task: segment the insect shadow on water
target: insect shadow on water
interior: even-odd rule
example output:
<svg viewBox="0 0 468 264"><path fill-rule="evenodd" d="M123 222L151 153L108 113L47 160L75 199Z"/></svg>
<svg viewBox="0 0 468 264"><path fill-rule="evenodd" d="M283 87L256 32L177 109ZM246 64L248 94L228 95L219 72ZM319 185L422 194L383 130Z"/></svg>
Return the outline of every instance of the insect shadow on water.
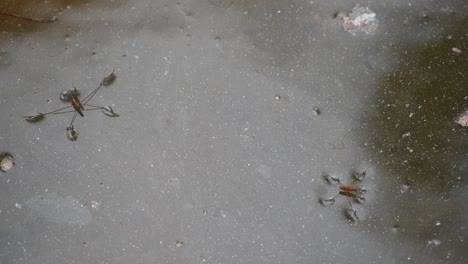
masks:
<svg viewBox="0 0 468 264"><path fill-rule="evenodd" d="M339 197L345 197L347 201L348 206L344 211L346 218L353 222L358 222L359 220L356 209L352 205L357 203L362 204L365 200L364 193L365 195L367 189L359 187L359 183L365 178L367 169L363 171L357 171L355 168L351 174L352 180L351 184L347 185L342 184L341 180L337 177L329 174L324 174L323 178L328 184L333 186L337 186L337 192L334 196L330 197L320 197L319 202L324 206L332 206L336 201Z"/></svg>
<svg viewBox="0 0 468 264"><path fill-rule="evenodd" d="M328 144L332 146L332 149L337 150L347 149L346 148L346 146L344 141L346 136L347 136L349 132L350 133L349 129L342 137L339 144L329 143Z"/></svg>
<svg viewBox="0 0 468 264"><path fill-rule="evenodd" d="M72 141L78 140L78 133L73 125L77 115L84 117L84 111L101 110L106 116L113 117L117 117L120 115L114 112L112 106L99 106L90 104L89 102L99 90L101 87L108 86L115 82L116 76L113 71L112 73L103 79L97 88L96 88L81 100L79 98L81 92L74 87L70 90L64 91L60 94L59 98L63 101L72 104L49 112L43 113L38 113L33 115L25 116L26 121L34 123L42 120L48 115L54 115L68 113L74 113L70 123L66 129L67 137Z"/></svg>

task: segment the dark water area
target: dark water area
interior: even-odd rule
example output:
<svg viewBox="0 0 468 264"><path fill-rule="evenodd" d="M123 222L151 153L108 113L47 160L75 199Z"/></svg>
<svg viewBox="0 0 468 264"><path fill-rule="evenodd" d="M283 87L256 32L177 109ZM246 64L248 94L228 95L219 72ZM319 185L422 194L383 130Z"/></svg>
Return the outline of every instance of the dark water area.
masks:
<svg viewBox="0 0 468 264"><path fill-rule="evenodd" d="M467 37L462 30L440 37L442 39L402 52L400 65L382 78L379 86L375 103L367 113L365 126L371 137L362 141L372 149L372 155L394 175L398 175L406 184L414 184L427 187L434 191L443 191L452 188L460 174L458 162L465 157L468 144L468 130L455 122L455 118L468 108L468 61L465 52L459 53L452 51L452 48L467 50ZM459 26L466 24L467 20Z"/></svg>
<svg viewBox="0 0 468 264"><path fill-rule="evenodd" d="M412 47L397 45L395 50L399 57L398 66L382 76L377 87L376 98L364 115L363 120L361 142L369 152L369 157L375 160L385 172L380 189L383 200L379 207L379 218L385 219L378 224L386 223L393 226L400 236L423 242L427 241L428 248L435 243L440 243L440 239L451 242L436 248L441 255L454 256L461 261L467 258L464 238L467 234L466 228L465 197L467 167L468 128L456 123L456 118L468 109L468 81L467 36L464 29L468 19L466 18L450 26L445 34L436 37L431 41Z"/></svg>

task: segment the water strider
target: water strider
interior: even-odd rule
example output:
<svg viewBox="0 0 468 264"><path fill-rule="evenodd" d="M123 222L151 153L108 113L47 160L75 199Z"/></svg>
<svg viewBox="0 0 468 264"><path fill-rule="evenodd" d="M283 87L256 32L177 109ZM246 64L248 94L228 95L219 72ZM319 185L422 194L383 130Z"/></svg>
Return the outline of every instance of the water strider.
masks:
<svg viewBox="0 0 468 264"><path fill-rule="evenodd" d="M323 177L326 182L330 185L338 185L338 193L332 197L324 198L319 199L320 203L325 206L330 206L334 204L337 198L342 196L346 198L349 206L345 209L344 213L347 218L354 222L360 221L356 210L353 206L353 203L361 203L365 201L364 195L366 191L366 189L359 187L358 184L365 178L367 169L361 172L354 170L351 176L353 179L350 185L343 185L338 177L332 175L326 174Z"/></svg>
<svg viewBox="0 0 468 264"><path fill-rule="evenodd" d="M118 117L119 115L109 106L99 106L90 104L89 102L98 91L104 86L109 86L116 80L116 76L113 71L110 75L106 76L101 82L98 87L91 92L81 100L79 98L80 92L74 86L73 89L62 92L59 97L62 101L71 103L71 105L54 110L49 112L43 113L38 113L33 115L25 116L26 121L34 123L42 120L48 115L54 115L68 113L73 113L72 119L70 123L66 128L67 136L71 141L75 141L78 137L78 133L73 125L78 113L81 117L85 117L83 112L94 110L102 110L105 115L111 117Z"/></svg>

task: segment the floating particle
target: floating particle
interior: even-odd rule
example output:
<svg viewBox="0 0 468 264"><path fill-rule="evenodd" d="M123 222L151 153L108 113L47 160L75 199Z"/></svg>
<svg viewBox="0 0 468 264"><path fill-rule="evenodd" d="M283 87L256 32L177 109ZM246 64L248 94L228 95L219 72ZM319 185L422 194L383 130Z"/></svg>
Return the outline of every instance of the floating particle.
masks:
<svg viewBox="0 0 468 264"><path fill-rule="evenodd" d="M433 240L429 240L427 244L430 245L439 246L442 242L440 240L434 239Z"/></svg>
<svg viewBox="0 0 468 264"><path fill-rule="evenodd" d="M391 229L391 231L395 233L399 231L398 230L400 229L400 226L397 224L394 224Z"/></svg>
<svg viewBox="0 0 468 264"><path fill-rule="evenodd" d="M101 203L96 201L91 201L91 206L92 208L97 210L99 206Z"/></svg>
<svg viewBox="0 0 468 264"><path fill-rule="evenodd" d="M1 171L6 172L10 170L14 167L14 160L12 155L8 153L0 153L0 169Z"/></svg>
<svg viewBox="0 0 468 264"><path fill-rule="evenodd" d="M176 241L175 246L177 247L181 247L183 244L183 242L181 241Z"/></svg>
<svg viewBox="0 0 468 264"><path fill-rule="evenodd" d="M112 71L112 73L108 76L103 79L102 84L104 86L108 86L112 84L116 79L116 74L115 76L114 71Z"/></svg>
<svg viewBox="0 0 468 264"><path fill-rule="evenodd" d="M405 138L409 138L411 135L411 133L409 132L405 133L402 135L403 140Z"/></svg>
<svg viewBox="0 0 468 264"><path fill-rule="evenodd" d="M468 110L466 111L463 112L463 113L459 115L455 118L455 122L464 127L467 127L468 125Z"/></svg>
<svg viewBox="0 0 468 264"><path fill-rule="evenodd" d="M277 93L274 97L275 100L280 100L281 98L282 97L278 94Z"/></svg>
<svg viewBox="0 0 468 264"><path fill-rule="evenodd" d="M316 107L313 107L312 112L313 110L314 115L320 115L321 113L320 109Z"/></svg>
<svg viewBox="0 0 468 264"><path fill-rule="evenodd" d="M376 30L378 26L378 21L376 18L376 14L367 7L366 8L359 6L361 5L356 5L352 10L348 17L345 13L341 12L336 13L335 17L340 25L342 26L344 30L349 32L354 35L360 32L364 32L367 34L373 34Z"/></svg>
<svg viewBox="0 0 468 264"><path fill-rule="evenodd" d="M462 50L458 48L454 47L453 46L452 50L454 53L461 54L462 52Z"/></svg>
<svg viewBox="0 0 468 264"><path fill-rule="evenodd" d="M15 203L15 207L18 209L21 209L22 208L21 204L17 203Z"/></svg>
<svg viewBox="0 0 468 264"><path fill-rule="evenodd" d="M101 108L103 109L102 110L104 114L110 117L119 117L119 114L115 113L111 106L105 106Z"/></svg>

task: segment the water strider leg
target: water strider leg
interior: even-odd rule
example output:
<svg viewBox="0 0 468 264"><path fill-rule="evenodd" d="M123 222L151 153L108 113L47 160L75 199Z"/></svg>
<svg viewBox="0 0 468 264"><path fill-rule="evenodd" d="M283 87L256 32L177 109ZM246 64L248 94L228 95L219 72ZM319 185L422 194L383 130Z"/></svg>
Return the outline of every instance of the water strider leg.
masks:
<svg viewBox="0 0 468 264"><path fill-rule="evenodd" d="M51 23L57 21L58 19L54 17L54 18L51 19L35 18L19 15L12 13L6 11L0 10L0 15L4 15L20 19L32 22L41 23Z"/></svg>

